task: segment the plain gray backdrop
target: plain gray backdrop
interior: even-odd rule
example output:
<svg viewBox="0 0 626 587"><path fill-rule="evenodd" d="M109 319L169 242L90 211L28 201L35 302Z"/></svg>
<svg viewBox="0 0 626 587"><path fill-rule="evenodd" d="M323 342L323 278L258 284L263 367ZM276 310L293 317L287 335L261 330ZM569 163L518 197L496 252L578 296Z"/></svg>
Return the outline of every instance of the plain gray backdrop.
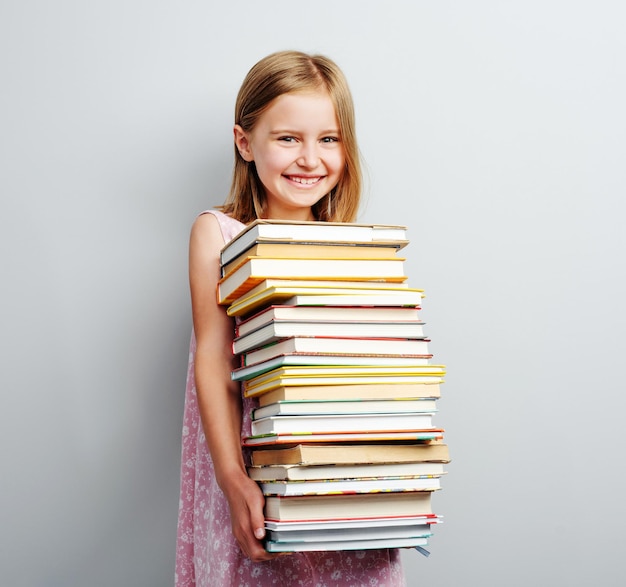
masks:
<svg viewBox="0 0 626 587"><path fill-rule="evenodd" d="M322 0L305 4L288 1L94 0L6 0L0 4L1 241L2 253L0 456L0 584L9 587L167 587L173 584L184 382L191 320L186 270L189 229L197 212L223 202L230 180L232 112L236 93L247 70L266 53L289 48L328 54L346 71L355 99L360 143L369 182L360 221L407 224L411 243L406 250L409 284L426 290L423 312L436 361L449 367L437 421L445 429L453 460L433 503L446 520L430 542L431 557L405 551L408 586L615 586L623 584L624 507L624 390L626 117L624 4L616 1L522 1Z"/></svg>

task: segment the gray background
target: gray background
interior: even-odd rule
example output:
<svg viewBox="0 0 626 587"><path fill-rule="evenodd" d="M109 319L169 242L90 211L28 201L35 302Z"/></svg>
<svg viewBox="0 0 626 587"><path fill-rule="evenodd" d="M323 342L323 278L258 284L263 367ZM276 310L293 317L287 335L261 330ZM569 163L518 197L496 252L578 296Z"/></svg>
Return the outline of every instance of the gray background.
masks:
<svg viewBox="0 0 626 587"><path fill-rule="evenodd" d="M6 0L0 4L2 257L0 583L9 587L165 587L173 584L181 424L190 317L186 269L188 231L197 212L223 202L230 176L232 111L237 88L251 65L267 53L286 47L329 54L344 68L356 98L360 145L367 165L368 195L360 221L407 224L411 243L406 251L410 285L426 290L423 314L436 360L449 366L437 423L444 427L454 460L433 504L446 520L430 543L431 558L405 552L408 585L556 586L621 585L626 484L623 465L625 285L623 236L626 120L624 4L616 1L420 1L214 2L158 0Z"/></svg>

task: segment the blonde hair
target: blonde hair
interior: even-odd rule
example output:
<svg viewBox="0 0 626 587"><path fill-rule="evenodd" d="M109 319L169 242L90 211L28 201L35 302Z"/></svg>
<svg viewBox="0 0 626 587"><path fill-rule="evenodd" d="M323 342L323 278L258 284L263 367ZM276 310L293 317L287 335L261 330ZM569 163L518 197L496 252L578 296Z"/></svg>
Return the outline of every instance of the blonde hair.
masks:
<svg viewBox="0 0 626 587"><path fill-rule="evenodd" d="M362 180L359 153L356 138L354 108L351 94L343 72L333 61L323 55L310 55L296 51L281 51L269 55L254 65L245 78L238 94L235 107L235 124L240 125L244 131L250 132L262 114L276 98L284 94L322 89L328 93L333 104L339 125L340 138L345 154L345 169L337 185L313 206L312 211L317 220L341 222L354 222L360 202ZM265 190L257 174L254 163L245 161L235 146L235 160L231 188L228 198L220 209L243 223L248 223L263 216L266 203Z"/></svg>

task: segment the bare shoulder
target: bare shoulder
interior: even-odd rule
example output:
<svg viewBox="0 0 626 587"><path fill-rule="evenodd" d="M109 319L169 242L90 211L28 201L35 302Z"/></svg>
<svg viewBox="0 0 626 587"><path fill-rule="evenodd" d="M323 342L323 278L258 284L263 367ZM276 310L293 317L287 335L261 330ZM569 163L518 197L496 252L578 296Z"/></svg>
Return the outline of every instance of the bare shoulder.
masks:
<svg viewBox="0 0 626 587"><path fill-rule="evenodd" d="M191 239L199 239L205 241L217 241L222 247L224 243L222 234L219 222L213 213L205 213L198 216L193 222L191 230Z"/></svg>

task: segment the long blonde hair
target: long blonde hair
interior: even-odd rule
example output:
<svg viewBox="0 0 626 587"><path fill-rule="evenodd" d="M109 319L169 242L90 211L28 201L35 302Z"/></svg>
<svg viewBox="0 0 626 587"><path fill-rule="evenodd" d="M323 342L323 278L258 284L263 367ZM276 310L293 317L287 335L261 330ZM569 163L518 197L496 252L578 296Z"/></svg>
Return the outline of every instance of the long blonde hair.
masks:
<svg viewBox="0 0 626 587"><path fill-rule="evenodd" d="M358 147L356 138L354 108L351 94L343 72L333 61L323 55L310 55L297 51L281 51L269 55L254 65L245 78L238 94L235 109L235 124L240 125L245 132L251 132L259 118L275 99L283 94L323 89L327 91L334 106L339 124L340 138L345 152L345 170L336 186L313 206L312 211L317 220L341 222L354 222L360 203L362 178ZM235 161L230 192L221 210L245 224L263 216L266 203L265 190L257 174L254 163L245 161L235 147Z"/></svg>

